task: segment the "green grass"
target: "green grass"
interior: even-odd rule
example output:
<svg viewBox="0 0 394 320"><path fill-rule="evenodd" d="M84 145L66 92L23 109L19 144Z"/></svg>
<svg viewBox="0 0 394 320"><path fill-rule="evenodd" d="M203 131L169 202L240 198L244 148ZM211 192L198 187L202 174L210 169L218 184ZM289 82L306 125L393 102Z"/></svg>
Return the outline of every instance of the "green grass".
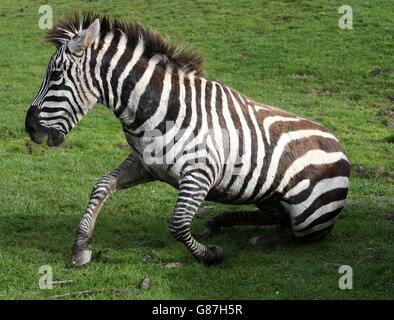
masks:
<svg viewBox="0 0 394 320"><path fill-rule="evenodd" d="M227 258L222 264L209 268L196 262L182 246L171 238L167 221L176 200L176 191L163 183L151 183L114 194L104 206L98 221L92 246L95 253L101 252L100 257L84 268L76 270L69 268L70 250L77 225L87 203L90 191L97 179L117 166L129 152L116 146L125 142L120 125L108 109L98 106L69 134L64 147L56 148L32 144L24 130L25 114L39 87L53 48L41 40L45 32L38 28L38 9L42 1L2 0L0 12L0 299L47 299L56 295L84 290L103 290L84 297L88 299L199 299L394 299L394 223L384 217L394 211L394 134L393 130L394 86L394 16L392 1L351 1L354 15L354 30L339 30L338 23L340 1L144 1L50 1L56 18L75 9L91 8L115 17L133 18L203 53L206 59L206 70L210 78L226 83L253 98L317 120L334 130L346 149L353 168L348 204L331 235L321 242L305 245L282 245L260 248L247 246L247 240L260 233L275 233L273 228L237 227L217 236L209 241L223 247ZM56 280L74 280L71 284L42 291L38 286L40 265L52 265ZM338 289L339 273L326 265L339 263L353 266L354 290ZM218 206L204 214L204 219L195 219L193 230L197 236L205 219L227 208ZM152 278L152 287L145 292L137 288L144 276ZM164 269L164 264L178 261L184 263L180 269ZM145 264L141 262L142 255L149 253L154 258ZM133 289L129 294L119 294L109 289ZM369 74L378 68L388 71L375 76ZM356 166L362 166L366 172L357 173Z"/></svg>

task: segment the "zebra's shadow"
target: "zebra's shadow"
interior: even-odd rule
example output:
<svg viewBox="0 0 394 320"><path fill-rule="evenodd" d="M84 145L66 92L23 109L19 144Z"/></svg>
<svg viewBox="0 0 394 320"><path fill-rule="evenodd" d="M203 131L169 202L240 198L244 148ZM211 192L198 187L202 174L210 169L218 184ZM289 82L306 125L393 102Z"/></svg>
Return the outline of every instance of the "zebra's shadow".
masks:
<svg viewBox="0 0 394 320"><path fill-rule="evenodd" d="M53 254L59 258L64 256L68 259L71 254L71 247L76 233L76 229L82 214L36 213L38 214L7 214L2 216L2 222L6 231L1 235L0 246L2 251L18 249L27 250L32 249L40 252L47 257ZM98 218L93 238L91 242L93 247L98 250L123 250L141 248L146 251L159 250L168 246L173 246L176 242L170 234L168 220L170 213L159 215L143 212L138 213L134 212L126 215L107 212L103 212ZM204 214L203 218L195 219L192 226L193 234L201 241L205 243L215 242L241 243L259 232L254 227L236 228L232 230L227 230L221 234L209 239L202 238L199 234L203 228L204 221L213 215ZM177 247L182 251L182 245Z"/></svg>
<svg viewBox="0 0 394 320"><path fill-rule="evenodd" d="M128 252L134 257L143 255L147 253L166 251L170 248L171 255L176 254L175 260L179 259L191 262L193 259L180 243L176 242L170 234L168 220L171 212L160 214L135 210L127 214L110 212L114 208L107 208L99 216L91 243L94 256L99 261L104 261L108 263L123 263L130 259ZM20 214L16 215L8 214L2 216L3 230L8 230L1 235L0 244L1 251L26 250L32 250L44 259L55 260L68 265L71 258L71 248L82 213L68 214L43 213L41 214ZM274 237L277 233L276 227L241 226L229 228L210 238L205 238L200 235L206 220L221 212L228 210L229 206L219 205L212 209L203 213L201 217L195 218L192 227L192 232L196 239L205 244L216 244L222 246L226 254L231 256L233 252L246 251L250 253L276 249L285 246L291 246L296 249L300 244L269 242L253 246L249 243L249 239L263 234L268 240L270 236ZM171 259L165 252L164 259Z"/></svg>

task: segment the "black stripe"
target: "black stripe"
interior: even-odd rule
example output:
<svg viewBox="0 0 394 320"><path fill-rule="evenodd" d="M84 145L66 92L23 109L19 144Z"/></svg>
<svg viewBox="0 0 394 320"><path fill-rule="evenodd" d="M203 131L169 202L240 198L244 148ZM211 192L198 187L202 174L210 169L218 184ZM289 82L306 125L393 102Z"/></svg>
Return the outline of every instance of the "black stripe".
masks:
<svg viewBox="0 0 394 320"><path fill-rule="evenodd" d="M113 103L114 107L117 105L118 101L118 95L122 95L124 88L122 87L120 88L121 92L119 93L117 92L117 88L119 80L119 78L129 62L132 60L132 57L138 43L136 41L135 43L129 39L127 39L126 44L126 48L128 48L124 51L119 59L117 64L113 70L113 71L111 79L111 84L113 96ZM134 73L134 69L132 69L130 73L130 74ZM126 79L127 81L127 76L124 80L123 84L124 86ZM118 117L119 115L115 113Z"/></svg>
<svg viewBox="0 0 394 320"><path fill-rule="evenodd" d="M134 67L132 71L124 80L121 90L121 103L120 107L116 110L115 109L115 114L118 118L121 115L128 106L128 100L132 93L135 88L135 86L142 77L145 71L146 71L147 66L146 64L143 66L137 63Z"/></svg>
<svg viewBox="0 0 394 320"><path fill-rule="evenodd" d="M185 117L183 120L180 130L188 128L190 124L191 116L191 90L190 81L189 79L185 77L184 79L185 95L185 100L186 108ZM175 141L171 141L173 142L170 146L166 145L164 152L164 156L169 153L173 151L172 150L177 144L177 140L179 140L180 131L174 136ZM176 156L175 154L175 159L178 159L179 155L184 151L182 149ZM176 163L171 163L169 168L170 168Z"/></svg>
<svg viewBox="0 0 394 320"><path fill-rule="evenodd" d="M347 194L348 190L347 188L337 188L339 189L334 189L324 193L314 200L312 204L298 216L295 219L294 225L296 225L300 224L305 221L308 217L321 207L328 204L332 202L346 199Z"/></svg>
<svg viewBox="0 0 394 320"><path fill-rule="evenodd" d="M313 221L305 227L299 230L296 231L298 232L302 232L307 231L318 225L329 221L333 219L340 213L343 208L342 206L341 208L339 208L330 212L328 212L322 215Z"/></svg>
<svg viewBox="0 0 394 320"><path fill-rule="evenodd" d="M335 163L333 170L325 170L324 180L325 179L339 177L339 176L348 177L349 175L349 165L347 160L343 159ZM314 188L321 180L314 179L310 179L310 186L298 194L288 198L286 201L290 204L295 204L303 202L307 199ZM285 188L282 194L286 194L290 190L296 186L299 182L305 179L308 179L308 175L306 178L306 170L305 169L291 179L291 186ZM311 174L317 170L316 166L308 166L307 169Z"/></svg>
<svg viewBox="0 0 394 320"><path fill-rule="evenodd" d="M98 55L101 50L105 41L101 40L98 43L97 51L92 48L91 53L89 64L90 66L90 75L92 79L93 83L93 86L98 90L100 94L99 101L102 102L103 96L104 94L101 89L99 83L99 79L96 78L95 72L95 68L97 64L97 59Z"/></svg>
<svg viewBox="0 0 394 320"><path fill-rule="evenodd" d="M165 63L161 62L156 65L151 78L144 92L140 98L140 100L136 110L134 122L132 123L130 127L132 130L136 130L140 126L147 120L153 116L158 109L163 92L165 72L166 67Z"/></svg>
<svg viewBox="0 0 394 320"><path fill-rule="evenodd" d="M67 70L67 76L72 83L74 84L75 90L75 91L70 88L70 87L63 85L60 90L64 90L70 92L71 96L72 96L75 103L78 109L78 112L83 115L84 114L83 110L79 104L78 101L83 101L78 91L78 87L77 85L78 81L75 81L75 80L72 75L71 70L72 69ZM54 87L50 88L56 90L54 85ZM78 100L76 98L75 93L78 97ZM78 113L75 111L74 109L74 113Z"/></svg>
<svg viewBox="0 0 394 320"><path fill-rule="evenodd" d="M257 138L258 140L257 133L255 129L251 119L249 115L249 111L247 107L243 108L243 104L236 92L233 92L233 94L238 103L241 107L242 113L250 132L251 144L250 146L242 146L242 147L250 149L251 153L250 158L251 163L249 172L243 178L243 183L240 189L236 195L229 201L234 201L238 200L240 196L242 196L248 185L253 176L253 172L257 165ZM254 148L251 146L255 146Z"/></svg>
<svg viewBox="0 0 394 320"><path fill-rule="evenodd" d="M171 80L172 84L168 102L167 111L165 116L161 123L155 128L161 131L160 132L164 133L170 130L174 126L179 115L180 107L180 103L179 99L180 93L179 80L179 76L177 72L173 72Z"/></svg>
<svg viewBox="0 0 394 320"><path fill-rule="evenodd" d="M112 58L113 58L116 53L121 34L120 32L114 32L114 36L111 41L111 42L108 47L107 50L102 57L101 65L100 70L100 74L103 85L104 92L103 99L104 104L108 105L109 99L109 85L110 85L107 81L107 77L109 66L110 68Z"/></svg>
<svg viewBox="0 0 394 320"><path fill-rule="evenodd" d="M70 123L68 118L61 116L57 116L55 117L42 117L41 120L48 120L46 121L53 120L58 120L60 119L65 120L68 126L68 128L66 128L62 122L57 122L56 124L62 127L62 128L64 132L65 133L69 132L72 127L71 123Z"/></svg>
<svg viewBox="0 0 394 320"><path fill-rule="evenodd" d="M87 53L84 56L84 58L82 64L82 70L84 70L84 72L82 72L83 76L84 83L85 83L89 91L94 95L96 99L99 99L99 97L95 94L94 89L90 84L87 77L88 77L87 68L88 64L90 67L90 60Z"/></svg>
<svg viewBox="0 0 394 320"><path fill-rule="evenodd" d="M70 113L70 111L64 108L58 107L43 107L41 110L41 112L45 112L50 114L51 113L61 112L65 112L69 117L74 124L78 123L77 122L77 119L74 119L74 115ZM58 116L54 116L55 119Z"/></svg>
<svg viewBox="0 0 394 320"><path fill-rule="evenodd" d="M67 103L70 107L73 112L73 114L72 114L69 112L66 113L69 115L72 122L77 123L76 113L72 105L67 97L50 96L46 96L43 101L43 104L48 101L49 102L63 103ZM50 111L57 108L55 107L45 107L47 111L48 110L51 114L52 113L56 111ZM65 110L67 109L63 108L61 109Z"/></svg>
<svg viewBox="0 0 394 320"><path fill-rule="evenodd" d="M333 227L335 223L333 223L333 224L321 230L315 231L311 233L301 236L297 236L298 239L302 241L309 241L316 240L325 236L330 232Z"/></svg>

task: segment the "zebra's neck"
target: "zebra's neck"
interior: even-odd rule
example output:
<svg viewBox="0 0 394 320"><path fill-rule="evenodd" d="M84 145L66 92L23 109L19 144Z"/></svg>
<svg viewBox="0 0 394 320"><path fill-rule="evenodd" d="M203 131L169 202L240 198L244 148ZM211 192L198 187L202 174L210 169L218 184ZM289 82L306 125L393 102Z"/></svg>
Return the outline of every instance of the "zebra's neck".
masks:
<svg viewBox="0 0 394 320"><path fill-rule="evenodd" d="M92 57L92 68L101 102L110 108L119 119L128 132L139 134L149 130L154 130L158 120L162 120L165 116L170 103L169 99L173 77L178 77L178 71L173 68L172 64L168 63L163 55L157 54L148 58L144 56L145 44L142 38L132 47L124 34L110 33L95 45Z"/></svg>

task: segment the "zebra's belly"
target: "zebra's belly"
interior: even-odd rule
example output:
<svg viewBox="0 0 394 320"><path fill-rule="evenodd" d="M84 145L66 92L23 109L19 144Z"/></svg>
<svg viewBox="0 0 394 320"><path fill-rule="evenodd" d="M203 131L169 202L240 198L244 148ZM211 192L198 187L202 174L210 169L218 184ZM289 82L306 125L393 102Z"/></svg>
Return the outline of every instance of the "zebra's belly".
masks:
<svg viewBox="0 0 394 320"><path fill-rule="evenodd" d="M234 175L234 179L230 186L226 181L220 180L215 186L211 188L206 197L206 200L222 203L245 204L251 204L256 201L252 198L253 193L251 192L255 189L247 188L248 185L254 185L252 180L242 176L238 177ZM144 164L145 168L157 179L170 185L177 189L179 189L180 182L182 177L182 174L176 170L169 170L166 165L148 165Z"/></svg>
<svg viewBox="0 0 394 320"><path fill-rule="evenodd" d="M206 200L224 204L237 204L241 205L252 204L256 202L247 197L241 197L239 196L239 192L230 192L223 190L219 188L212 188L209 192L206 198Z"/></svg>
<svg viewBox="0 0 394 320"><path fill-rule="evenodd" d="M230 180L222 180L216 185L210 191L207 196L207 200L221 203L242 204L252 204L259 200L255 196L260 189L259 186L262 184L257 182L261 177L252 171L250 172L246 172L242 174L237 175L237 174L231 176Z"/></svg>

